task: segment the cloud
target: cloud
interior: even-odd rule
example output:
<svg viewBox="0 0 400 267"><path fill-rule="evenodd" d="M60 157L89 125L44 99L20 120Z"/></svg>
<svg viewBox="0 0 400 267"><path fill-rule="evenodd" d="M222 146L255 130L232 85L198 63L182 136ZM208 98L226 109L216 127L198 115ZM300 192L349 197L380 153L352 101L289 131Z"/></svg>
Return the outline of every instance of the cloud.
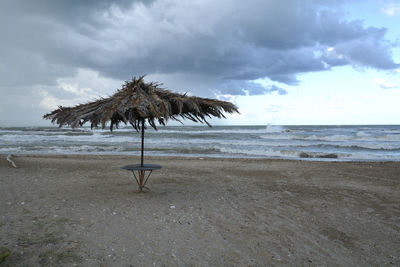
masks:
<svg viewBox="0 0 400 267"><path fill-rule="evenodd" d="M263 84L251 81L245 81L229 80L218 86L216 90L218 93L218 95L228 94L239 95L251 95L249 96L258 95L262 95L271 93L276 92L280 95L288 94L286 90L275 85L274 84L270 85L263 85Z"/></svg>
<svg viewBox="0 0 400 267"><path fill-rule="evenodd" d="M59 106L72 106L81 103L85 103L103 97L107 97L112 94L115 93L116 89L121 88L122 81L115 80L107 78L100 77L98 73L87 69L79 69L74 77L57 79L55 86L48 86L40 85L33 88L32 93L41 97L42 99L39 104L43 108L49 111L58 107Z"/></svg>
<svg viewBox="0 0 400 267"><path fill-rule="evenodd" d="M274 91L278 92L279 95L286 95L287 93L287 91L286 90L276 86L277 85L271 85L269 89L270 92L276 92Z"/></svg>
<svg viewBox="0 0 400 267"><path fill-rule="evenodd" d="M400 3L397 1L388 1L390 2L386 2L382 3L382 6L381 11L385 14L389 16L393 16L400 15Z"/></svg>
<svg viewBox="0 0 400 267"><path fill-rule="evenodd" d="M386 81L385 80L380 78L376 78L374 81L375 84L380 85L378 86L382 89L391 89L400 88L400 85L394 83L390 83Z"/></svg>
<svg viewBox="0 0 400 267"><path fill-rule="evenodd" d="M171 90L189 91L197 95L213 97L216 92L227 95L254 95L276 93L283 95L287 92L275 84L297 85L301 74L319 71L329 71L332 67L349 65L382 70L392 70L400 68L392 56L393 45L386 40L387 29L380 27L365 27L362 21L345 19L345 5L349 1L339 0L305 0L300 3L294 0L277 1L251 0L244 2L231 0L213 1L209 0L199 1L155 0L150 1L128 0L113 1L109 0L68 1L36 0L3 1L0 11L0 31L2 35L0 46L0 90L3 95L23 95L39 87L49 93L36 95L40 101L51 96L60 101L75 99L78 92L94 95L103 95L99 80L106 79L119 83L138 75L147 74L146 79L162 82ZM97 75L95 86L89 86L93 91L80 91L85 87L78 78L82 70L90 70ZM68 92L60 84L60 79L69 79L67 84L76 86ZM255 84L256 79L267 79L271 81L270 85ZM108 88L108 95L119 87Z"/></svg>
<svg viewBox="0 0 400 267"><path fill-rule="evenodd" d="M7 2L12 12L25 13L25 16L8 15L4 25L14 24L13 30L3 25L7 39L1 62L10 66L10 71L16 76L26 75L34 80L48 83L51 77L66 75L73 72L75 68L86 68L98 71L101 75L118 79L127 79L132 75L158 73L195 73L217 77L221 80L251 80L268 77L273 80L289 84L297 84L297 74L314 71L328 70L330 66L353 64L380 69L389 69L398 67L391 57L390 46L384 39L386 29L373 27L365 28L360 21L344 21L337 9L342 1L303 1L301 7L293 1L271 1L251 0L244 3L233 1L213 1L191 2L172 0L142 1L86 1L80 2L40 0L36 3L28 1ZM327 47L333 47L344 56L342 61L328 60L323 54ZM24 61L30 66L34 65L39 67L30 75L28 69L19 69ZM55 76L51 70L60 74Z"/></svg>
<svg viewBox="0 0 400 267"><path fill-rule="evenodd" d="M389 43L382 40L386 33L386 29L379 29L371 28L367 30L370 32L367 36L353 40L348 41L337 45L335 49L339 54L343 55L343 59L347 61L348 63L356 66L376 68L376 69L389 70L399 67L399 64L394 63L393 61Z"/></svg>

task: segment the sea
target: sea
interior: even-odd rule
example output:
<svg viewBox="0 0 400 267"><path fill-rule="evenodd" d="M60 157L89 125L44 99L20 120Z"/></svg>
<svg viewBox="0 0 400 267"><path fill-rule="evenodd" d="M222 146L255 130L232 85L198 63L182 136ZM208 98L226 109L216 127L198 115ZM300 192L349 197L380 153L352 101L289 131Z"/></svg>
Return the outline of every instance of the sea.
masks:
<svg viewBox="0 0 400 267"><path fill-rule="evenodd" d="M150 129L145 130L145 156L221 157L232 158L262 158L327 161L400 161L400 125L325 126L295 126L264 125L260 126L160 126L157 131ZM10 128L0 127L0 154L85 154L108 155L140 155L141 135L131 127L122 127L111 132L107 129L78 128L78 129L50 127L16 127Z"/></svg>

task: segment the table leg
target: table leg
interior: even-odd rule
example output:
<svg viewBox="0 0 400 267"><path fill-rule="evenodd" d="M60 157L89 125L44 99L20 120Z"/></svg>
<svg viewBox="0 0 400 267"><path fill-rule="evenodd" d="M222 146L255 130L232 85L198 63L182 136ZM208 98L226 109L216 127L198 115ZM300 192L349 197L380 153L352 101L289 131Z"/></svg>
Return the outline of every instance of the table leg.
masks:
<svg viewBox="0 0 400 267"><path fill-rule="evenodd" d="M144 182L143 184L144 179L145 171L141 170L140 172L139 170L139 182L140 180L139 190L142 191L144 186Z"/></svg>
<svg viewBox="0 0 400 267"><path fill-rule="evenodd" d="M134 170L131 170L134 177L136 181L139 188L139 192L143 192L144 190L142 189L147 189L145 190L149 191L151 190L149 188L145 186L149 178L152 173L152 170L149 171L147 177L145 177L146 171L144 170L137 170L137 175L136 175Z"/></svg>

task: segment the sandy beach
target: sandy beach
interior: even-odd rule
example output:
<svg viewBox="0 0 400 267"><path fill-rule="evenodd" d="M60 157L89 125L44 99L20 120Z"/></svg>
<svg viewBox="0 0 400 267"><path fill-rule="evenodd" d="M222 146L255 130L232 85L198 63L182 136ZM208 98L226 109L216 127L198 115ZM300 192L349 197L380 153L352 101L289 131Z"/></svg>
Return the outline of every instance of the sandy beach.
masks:
<svg viewBox="0 0 400 267"><path fill-rule="evenodd" d="M0 266L232 266L277 266L281 265L304 266L365 266L400 265L400 162L320 162L253 159L224 159L161 157L146 157L145 162L163 165L162 169L154 172L148 182L151 192L138 194L136 182L131 180L132 174L120 168L124 165L139 162L139 158L124 156L20 156L14 159L18 168L13 168L3 154L0 161L0 248L7 256Z"/></svg>

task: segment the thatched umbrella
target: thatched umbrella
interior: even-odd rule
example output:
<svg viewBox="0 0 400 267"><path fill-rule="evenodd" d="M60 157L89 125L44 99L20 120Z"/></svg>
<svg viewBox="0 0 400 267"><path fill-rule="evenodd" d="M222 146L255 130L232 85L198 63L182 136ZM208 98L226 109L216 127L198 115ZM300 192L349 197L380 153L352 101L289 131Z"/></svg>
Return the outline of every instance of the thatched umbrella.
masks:
<svg viewBox="0 0 400 267"><path fill-rule="evenodd" d="M87 122L91 122L91 128L100 126L104 129L109 120L111 131L122 122L125 124L130 123L136 131L142 130L141 159L141 167L143 167L144 141L145 120L153 128L157 131L156 122L163 125L170 119L178 121L182 118L191 120L195 122L205 123L210 126L206 119L212 117L225 118L223 112L231 113L238 112L237 107L229 102L206 98L195 97L171 92L167 90L160 88L160 84L152 82L148 83L144 83L144 75L138 78L134 78L130 81L125 82L122 88L113 95L107 98L103 98L96 101L85 104L81 104L74 107L61 107L48 114L44 115L44 119L49 119L60 126L68 125L74 128L81 126ZM139 186L143 186L141 177L141 182Z"/></svg>

